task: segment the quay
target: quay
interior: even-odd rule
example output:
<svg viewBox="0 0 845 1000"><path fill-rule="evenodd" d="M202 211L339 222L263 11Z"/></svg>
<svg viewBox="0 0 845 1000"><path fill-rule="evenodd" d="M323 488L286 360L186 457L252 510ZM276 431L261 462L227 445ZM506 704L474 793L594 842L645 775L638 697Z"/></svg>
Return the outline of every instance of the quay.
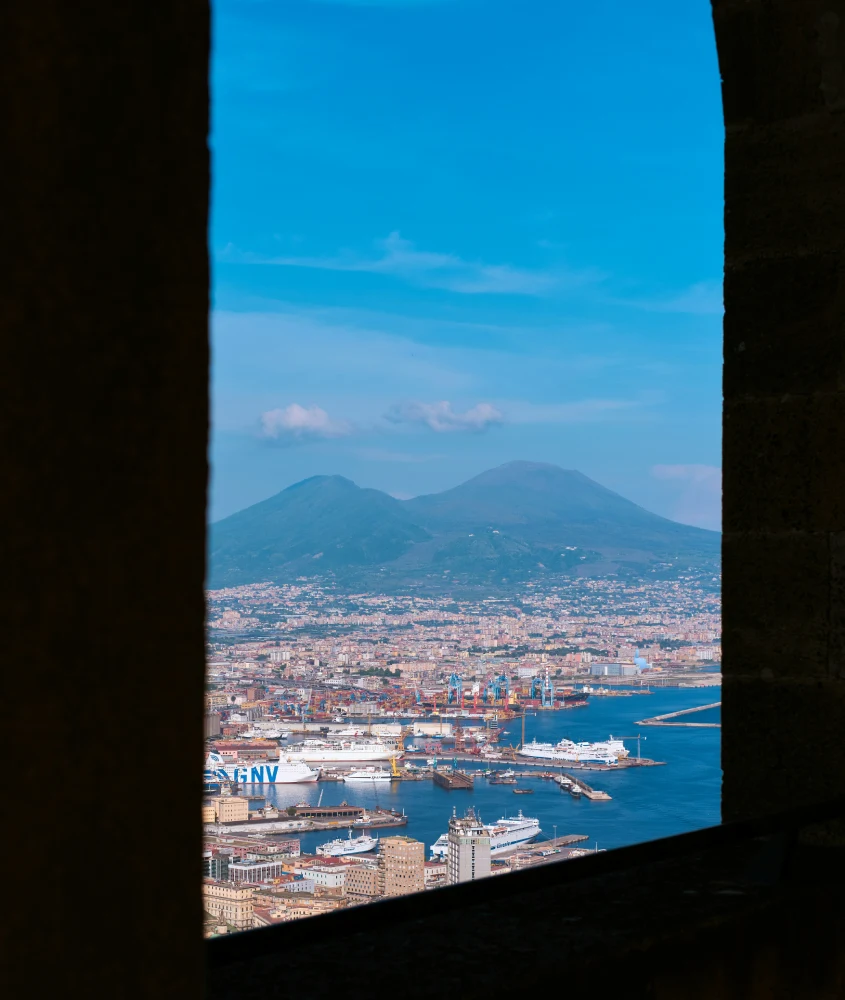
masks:
<svg viewBox="0 0 845 1000"><path fill-rule="evenodd" d="M681 710L657 716L637 722L636 725L649 726L680 726L700 728L721 728L721 723L705 722L671 721L680 717L721 707L721 701L710 704Z"/></svg>
<svg viewBox="0 0 845 1000"><path fill-rule="evenodd" d="M560 775L555 777L554 779L561 789L570 791L573 795L573 789L577 788L584 797L592 801L611 801L611 796L606 792L594 789L579 778L577 779L563 771Z"/></svg>
<svg viewBox="0 0 845 1000"><path fill-rule="evenodd" d="M519 751L515 751L513 755L501 758L489 759L461 752L447 754L448 758L464 762L474 762L485 767L492 767L508 764L516 764L521 768L535 768L546 771L556 765L548 760L535 763L520 756ZM567 761L565 766L571 770L583 770L608 771L626 768L654 766L664 766L665 762L657 761L639 757L620 758L616 765L611 765L599 763Z"/></svg>
<svg viewBox="0 0 845 1000"><path fill-rule="evenodd" d="M433 769L432 774L435 784L448 790L469 790L473 788L474 782L473 776L457 770L447 772Z"/></svg>
<svg viewBox="0 0 845 1000"><path fill-rule="evenodd" d="M587 835L566 835L557 838L553 838L537 843L516 847L496 855L496 859L508 861L512 870L540 863L552 862L566 859L560 857L560 853L565 851L573 845L588 840Z"/></svg>

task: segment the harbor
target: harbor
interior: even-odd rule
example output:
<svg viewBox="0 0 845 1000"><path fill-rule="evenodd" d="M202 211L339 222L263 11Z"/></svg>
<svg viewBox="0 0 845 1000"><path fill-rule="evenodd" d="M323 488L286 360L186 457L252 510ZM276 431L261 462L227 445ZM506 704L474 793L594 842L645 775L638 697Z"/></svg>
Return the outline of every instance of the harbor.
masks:
<svg viewBox="0 0 845 1000"><path fill-rule="evenodd" d="M420 748L397 762L399 776L385 782L348 784L341 777L353 765L323 768L321 780L310 784L240 786L240 793L252 797L251 806L261 805L260 792L266 805L278 809L280 816L265 823L251 818L238 832L274 837L297 836L306 854L332 838L348 834L349 816L289 819L285 810L298 806L323 807L349 805L386 820L385 810L406 818L398 832L431 845L445 830L454 804L461 812L471 804L488 823L522 810L540 821L538 847L557 833L589 836L591 848L603 849L655 838L718 823L719 729L697 729L693 738L688 727L652 727L642 734L642 758L637 758L637 738L625 740L632 753L621 766L557 764L516 759L487 760L440 746L436 756L423 750L428 736L409 737L405 742ZM615 733L636 737L638 700L609 698L596 701L586 711L540 713L526 717L526 739L544 742L597 739ZM649 703L656 716L712 704L711 692L673 689L654 693ZM473 774L472 789L451 791L434 782L428 760L436 760L438 771L456 766ZM561 775L611 798L593 799L583 792L575 797L558 783ZM509 772L515 784L498 783L496 779ZM534 794L513 794L520 787L532 788ZM521 725L512 735L520 740ZM390 772L390 764L377 765ZM254 807L250 814L261 815Z"/></svg>

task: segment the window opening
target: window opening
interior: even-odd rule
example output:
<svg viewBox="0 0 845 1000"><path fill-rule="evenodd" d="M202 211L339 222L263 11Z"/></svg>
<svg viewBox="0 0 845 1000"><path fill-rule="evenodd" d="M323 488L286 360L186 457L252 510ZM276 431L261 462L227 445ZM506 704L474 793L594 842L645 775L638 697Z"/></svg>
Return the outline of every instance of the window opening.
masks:
<svg viewBox="0 0 845 1000"><path fill-rule="evenodd" d="M203 896L209 935L280 923L374 900L496 876L712 824L719 820L721 180L722 120L714 39L707 0L684 5L498 0L363 5L332 0L258 4L216 0L215 12L212 252L214 257L212 482L209 545Z"/></svg>

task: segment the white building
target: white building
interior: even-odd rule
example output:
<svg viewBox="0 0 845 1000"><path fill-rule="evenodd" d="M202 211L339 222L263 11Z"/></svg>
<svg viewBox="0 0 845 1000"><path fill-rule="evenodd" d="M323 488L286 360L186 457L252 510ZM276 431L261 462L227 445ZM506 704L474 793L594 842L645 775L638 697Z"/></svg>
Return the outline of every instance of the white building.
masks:
<svg viewBox="0 0 845 1000"><path fill-rule="evenodd" d="M487 877L491 874L491 853L490 836L471 808L465 817L459 818L454 813L449 823L447 862L447 884L456 884Z"/></svg>
<svg viewBox="0 0 845 1000"><path fill-rule="evenodd" d="M345 866L312 866L305 868L294 868L294 873L303 875L313 880L314 885L330 889L344 889L346 876Z"/></svg>

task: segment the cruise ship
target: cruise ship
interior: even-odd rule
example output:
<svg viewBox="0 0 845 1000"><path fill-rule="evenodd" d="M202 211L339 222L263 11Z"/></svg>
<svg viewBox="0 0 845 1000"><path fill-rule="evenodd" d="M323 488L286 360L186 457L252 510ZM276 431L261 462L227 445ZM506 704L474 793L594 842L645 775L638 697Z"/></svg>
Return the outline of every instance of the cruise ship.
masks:
<svg viewBox="0 0 845 1000"><path fill-rule="evenodd" d="M278 784L312 782L318 780L319 772L301 761L295 761L286 756L281 756L279 760L257 760L241 763L225 761L221 755L211 752L206 759L204 770L204 782L226 780L238 784Z"/></svg>
<svg viewBox="0 0 845 1000"><path fill-rule="evenodd" d="M520 756L556 761L563 763L572 762L616 764L620 758L628 757L628 752L622 741L611 736L607 741L593 742L575 742L565 739L556 744L540 743L535 740L524 745L518 752Z"/></svg>
<svg viewBox="0 0 845 1000"><path fill-rule="evenodd" d="M336 740L307 740L299 744L287 747L285 751L285 760L300 761L307 763L364 763L376 761L385 761L402 756L402 750L379 739L367 740L356 740L352 739Z"/></svg>
<svg viewBox="0 0 845 1000"><path fill-rule="evenodd" d="M516 817L504 817L493 824L483 824L490 837L491 847L491 856L495 856L509 850L530 842L541 832L539 820L535 818L524 817L520 809ZM448 851L448 833L443 833L430 848L433 858L445 859Z"/></svg>
<svg viewBox="0 0 845 1000"><path fill-rule="evenodd" d="M331 841L317 847L316 854L324 856L336 857L372 851L378 844L378 837L374 838L364 834L356 838L352 838L352 830L350 827L348 838L344 840L342 838Z"/></svg>

